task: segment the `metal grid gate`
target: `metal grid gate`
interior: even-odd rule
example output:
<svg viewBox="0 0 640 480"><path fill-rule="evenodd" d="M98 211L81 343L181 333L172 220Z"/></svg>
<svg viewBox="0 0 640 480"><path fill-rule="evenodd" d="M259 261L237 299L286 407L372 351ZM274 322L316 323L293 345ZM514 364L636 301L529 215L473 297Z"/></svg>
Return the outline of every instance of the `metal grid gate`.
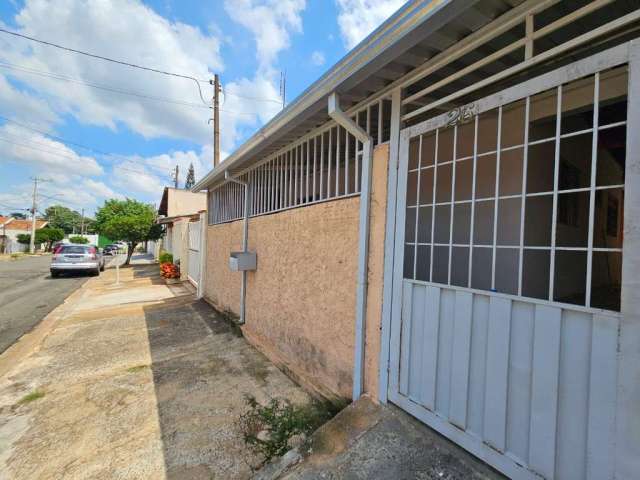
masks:
<svg viewBox="0 0 640 480"><path fill-rule="evenodd" d="M201 235L202 221L188 222L188 247L187 276L190 281L197 287L200 280L200 267L201 263L200 259L201 251Z"/></svg>
<svg viewBox="0 0 640 480"><path fill-rule="evenodd" d="M401 131L398 189L396 250L389 388L389 399L512 478L613 479L618 334L620 327L620 302L628 76L626 45L576 63Z"/></svg>

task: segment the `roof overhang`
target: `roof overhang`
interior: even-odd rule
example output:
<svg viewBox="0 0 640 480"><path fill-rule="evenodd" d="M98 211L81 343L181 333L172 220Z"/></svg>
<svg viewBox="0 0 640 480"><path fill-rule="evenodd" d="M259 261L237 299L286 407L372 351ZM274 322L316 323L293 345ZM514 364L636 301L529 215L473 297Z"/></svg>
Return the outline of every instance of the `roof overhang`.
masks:
<svg viewBox="0 0 640 480"><path fill-rule="evenodd" d="M424 47L418 44L430 39L436 51L447 48L458 40L461 22L465 29L474 29L489 22L523 0L507 0L483 5L482 12L471 19L463 15L480 0L413 0L408 2L286 107L194 186L192 191L197 192L224 181L224 171L237 172L277 151L283 146L328 121L327 98L333 92L339 93L343 99L356 104L408 73L411 69L427 60L433 53L424 51ZM459 22L452 37L444 37L438 32L453 22ZM421 50L416 52L414 47Z"/></svg>

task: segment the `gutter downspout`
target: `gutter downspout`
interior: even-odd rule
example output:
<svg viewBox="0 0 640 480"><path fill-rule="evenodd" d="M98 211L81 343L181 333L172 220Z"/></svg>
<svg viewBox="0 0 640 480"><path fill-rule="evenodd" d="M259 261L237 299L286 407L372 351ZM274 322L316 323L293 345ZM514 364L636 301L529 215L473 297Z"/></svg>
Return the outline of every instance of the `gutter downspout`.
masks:
<svg viewBox="0 0 640 480"><path fill-rule="evenodd" d="M352 397L354 401L360 398L364 389L364 373L367 295L368 274L369 231L370 207L371 201L370 196L372 176L373 142L371 137L345 113L340 109L338 93L333 92L328 99L328 113L330 117L343 127L359 141L363 144L359 223L358 271L356 306L356 317L353 386Z"/></svg>
<svg viewBox="0 0 640 480"><path fill-rule="evenodd" d="M248 231L249 209L250 202L249 197L249 190L247 182L244 182L230 175L228 170L225 170L225 179L238 184L244 187L244 204L243 227L242 252L247 253L248 249ZM242 326L245 322L246 289L247 277L247 271L243 269L242 274L240 312L240 320L239 322Z"/></svg>

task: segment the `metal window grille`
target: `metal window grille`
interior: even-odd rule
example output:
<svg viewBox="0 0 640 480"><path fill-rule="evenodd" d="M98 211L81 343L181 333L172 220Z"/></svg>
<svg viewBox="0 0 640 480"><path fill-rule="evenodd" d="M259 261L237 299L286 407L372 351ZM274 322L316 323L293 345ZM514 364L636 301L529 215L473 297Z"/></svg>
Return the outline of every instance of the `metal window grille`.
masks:
<svg viewBox="0 0 640 480"><path fill-rule="evenodd" d="M477 115L468 123L440 128L412 138L409 145L406 208L404 278L619 311L626 132L627 70L625 66L575 81ZM571 208L571 222L567 221L567 208ZM561 175L562 165L570 174Z"/></svg>
<svg viewBox="0 0 640 480"><path fill-rule="evenodd" d="M335 199L360 195L363 145L344 129L333 122L329 123L284 148L266 160L241 173L237 178L247 183L250 190L249 216L256 216ZM217 224L242 219L244 212L244 194L242 185L232 182L227 182L209 191L208 202L209 224ZM384 97L354 113L351 117L372 136L375 145L389 141L391 116L390 101Z"/></svg>

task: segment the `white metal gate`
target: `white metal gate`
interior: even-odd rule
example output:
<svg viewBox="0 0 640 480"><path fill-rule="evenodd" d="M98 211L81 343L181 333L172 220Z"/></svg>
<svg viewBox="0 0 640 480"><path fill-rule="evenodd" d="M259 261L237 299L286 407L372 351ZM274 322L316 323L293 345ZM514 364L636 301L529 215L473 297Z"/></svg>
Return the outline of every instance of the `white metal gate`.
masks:
<svg viewBox="0 0 640 480"><path fill-rule="evenodd" d="M626 45L558 70L401 131L390 353L389 399L512 478L613 479L621 273L628 77Z"/></svg>
<svg viewBox="0 0 640 480"><path fill-rule="evenodd" d="M201 252L201 236L202 221L188 222L188 249L187 276L190 281L197 287L200 280L200 268L201 262L200 258Z"/></svg>

